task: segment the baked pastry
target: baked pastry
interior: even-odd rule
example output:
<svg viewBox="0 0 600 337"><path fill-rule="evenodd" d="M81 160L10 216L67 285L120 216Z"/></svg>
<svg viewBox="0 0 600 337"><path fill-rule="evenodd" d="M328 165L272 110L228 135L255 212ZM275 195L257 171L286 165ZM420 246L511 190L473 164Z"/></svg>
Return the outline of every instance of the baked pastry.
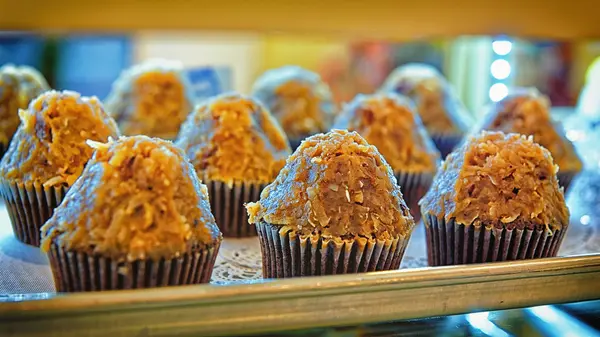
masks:
<svg viewBox="0 0 600 337"><path fill-rule="evenodd" d="M330 90L327 84L315 73L297 66L286 66L267 71L256 80L252 89L252 95L261 100L279 122L289 139L292 149L297 148L302 140L311 135L328 131L335 115L335 108Z"/></svg>
<svg viewBox="0 0 600 337"><path fill-rule="evenodd" d="M214 97L198 105L183 125L176 143L187 154L201 179L207 184L212 208L218 225L225 236L237 237L256 236L255 227L248 225L244 204L258 199L264 186L274 180L291 152L287 138L277 122L263 106L255 99L235 93L229 93Z"/></svg>
<svg viewBox="0 0 600 337"><path fill-rule="evenodd" d="M180 126L194 107L194 95L189 81L183 71L183 67L180 63L166 60L151 60L125 70L114 83L110 94L106 100L106 110L114 117L124 135L146 135L152 137L158 137L171 140L177 136Z"/></svg>
<svg viewBox="0 0 600 337"><path fill-rule="evenodd" d="M566 191L574 177L582 170L583 164L570 140L566 138L564 129L560 123L552 120L550 113L550 104L548 99L533 88L517 88L504 99L492 105L487 113L478 126L474 128L474 133L483 130L502 131L506 133L517 133L533 136L533 140L549 150L552 155L554 162L560 167L557 175L560 185L564 187Z"/></svg>
<svg viewBox="0 0 600 337"><path fill-rule="evenodd" d="M203 283L209 282L221 240L221 236L210 210L206 186L202 185L193 168L181 150L168 141L144 136L122 137L105 143L87 142L97 150L81 176L70 189L62 203L55 210L54 214L42 228L42 249L48 253L57 291L68 292L140 288Z"/></svg>
<svg viewBox="0 0 600 337"><path fill-rule="evenodd" d="M376 146L379 151L390 165L400 186L405 200L416 222L421 218L418 203L430 186L440 160L439 152L424 129L421 121L411 101L404 97L394 93L382 93L371 95L357 95L353 101L346 105L334 123L334 129L345 129L358 132L370 144Z"/></svg>
<svg viewBox="0 0 600 337"><path fill-rule="evenodd" d="M258 230L263 262L263 277L276 278L351 273L398 269L415 223L403 199L402 194L390 167L374 146L370 145L357 133L344 130L333 130L326 134L318 134L307 138L287 161L276 180L265 188L258 202L247 204L249 222L255 224Z"/></svg>
<svg viewBox="0 0 600 337"><path fill-rule="evenodd" d="M70 91L47 91L32 101L27 110L20 110L21 124L11 142L8 150L0 163L0 192L6 203L16 237L21 241L39 247L39 232L42 225L52 214L53 210L61 201L67 188L72 185L79 176L92 155L93 149L86 145L86 140L106 141L111 137L119 137L119 132L116 124L104 110L100 101L95 97L83 97L78 93Z"/></svg>
<svg viewBox="0 0 600 337"><path fill-rule="evenodd" d="M9 143L16 131L20 123L19 114L19 109L26 109L30 101L43 92L49 90L49 86L43 76L36 69L26 66L21 66L17 67L10 64L0 67L0 160L8 148Z"/></svg>
<svg viewBox="0 0 600 337"><path fill-rule="evenodd" d="M384 92L394 92L408 96L415 101L418 112L427 131L444 159L462 139L465 133L469 130L470 120L465 108L444 77L433 67L425 64L411 63L396 68L387 78L380 90Z"/></svg>
<svg viewBox="0 0 600 337"><path fill-rule="evenodd" d="M426 233L429 264L433 266L515 260L555 256L568 227L569 215L562 190L559 186L556 174L558 168L554 163L550 152L526 136L484 131L464 141L460 147L446 158L430 189L420 203Z"/></svg>

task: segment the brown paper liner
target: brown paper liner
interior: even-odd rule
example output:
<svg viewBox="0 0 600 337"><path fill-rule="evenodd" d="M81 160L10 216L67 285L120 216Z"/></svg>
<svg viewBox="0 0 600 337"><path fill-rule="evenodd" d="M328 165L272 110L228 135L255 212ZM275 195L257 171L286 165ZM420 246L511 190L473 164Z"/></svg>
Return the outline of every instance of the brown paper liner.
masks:
<svg viewBox="0 0 600 337"><path fill-rule="evenodd" d="M244 204L250 202L259 201L260 195L266 184L259 184L237 183L230 187L225 183L217 181L207 180L203 181L207 185L210 200L211 208L218 226L224 237L248 237L257 235L256 228L248 223L248 216Z"/></svg>
<svg viewBox="0 0 600 337"><path fill-rule="evenodd" d="M208 248L194 248L177 258L155 261L150 259L131 262L119 262L111 259L79 252L68 251L53 243L48 254L57 292L76 292L147 288L169 286L209 283L218 252L220 241L215 245Z"/></svg>
<svg viewBox="0 0 600 337"><path fill-rule="evenodd" d="M399 172L395 174L405 201L416 223L420 220L421 216L420 208L418 204L419 200L423 197L430 187L432 183L433 177L433 173L409 173Z"/></svg>
<svg viewBox="0 0 600 337"><path fill-rule="evenodd" d="M259 237L263 266L263 278L281 278L328 275L357 273L398 269L405 251L410 236L403 237L387 240L348 240L337 242L317 236L302 237L288 230L280 230L280 227L262 222L256 225Z"/></svg>
<svg viewBox="0 0 600 337"><path fill-rule="evenodd" d="M430 266L436 266L466 264L518 260L549 257L556 256L567 229L565 226L560 230L554 230L550 235L545 229L525 228L487 228L483 226L466 226L462 224L456 224L453 219L447 223L443 218L437 218L430 215L424 215L423 219L425 223L428 261Z"/></svg>
<svg viewBox="0 0 600 337"><path fill-rule="evenodd" d="M572 182L578 173L579 172L568 172L570 171L563 172L559 171L557 174L557 177L559 181L559 185L563 187L565 196Z"/></svg>
<svg viewBox="0 0 600 337"><path fill-rule="evenodd" d="M461 142L463 138L463 134L447 134L443 133L441 134L430 134L431 137L437 149L440 151L441 157L443 159Z"/></svg>
<svg viewBox="0 0 600 337"><path fill-rule="evenodd" d="M0 194L5 202L16 238L20 241L27 244L40 247L40 229L45 222L52 216L54 210L61 202L66 194L67 188L62 186L45 188L41 185L37 183L18 183L9 181L5 179L0 179Z"/></svg>

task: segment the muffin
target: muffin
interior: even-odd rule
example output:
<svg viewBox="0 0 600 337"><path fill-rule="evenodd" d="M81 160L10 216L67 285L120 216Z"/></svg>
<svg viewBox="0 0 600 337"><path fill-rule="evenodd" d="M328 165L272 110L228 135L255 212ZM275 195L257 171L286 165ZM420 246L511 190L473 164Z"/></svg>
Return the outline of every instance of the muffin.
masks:
<svg viewBox="0 0 600 337"><path fill-rule="evenodd" d="M111 92L105 102L106 109L117 122L123 135L144 135L172 140L177 136L180 126L192 109L194 104L194 97L190 82L183 72L183 68L180 63L164 60L151 60L125 70L114 83Z"/></svg>
<svg viewBox="0 0 600 337"><path fill-rule="evenodd" d="M25 243L38 246L40 228L52 214L53 210L61 201L67 188L72 185L79 176L92 155L93 150L85 144L86 140L106 141L111 137L119 137L119 132L115 123L104 110L100 101L95 97L83 97L78 93L70 91L47 91L31 102L28 109L19 111L21 123L5 155L0 163L0 194L4 198L16 238Z"/></svg>
<svg viewBox="0 0 600 337"><path fill-rule="evenodd" d="M533 140L549 150L559 169L557 176L560 184L566 191L572 180L582 169L583 165L581 160L577 154L573 145L565 136L565 132L561 124L552 120L550 113L550 108L548 99L533 88L517 88L506 98L492 105L487 113L478 126L474 128L476 132L483 130L501 131L507 133L517 133L533 136Z"/></svg>
<svg viewBox="0 0 600 337"><path fill-rule="evenodd" d="M267 71L255 81L252 91L252 95L264 103L280 124L287 135L293 150L297 148L302 140L311 135L328 131L335 115L335 108L330 90L327 84L322 80L318 74L296 66L286 66Z"/></svg>
<svg viewBox="0 0 600 337"><path fill-rule="evenodd" d="M96 151L81 176L69 190L64 200L55 210L54 214L42 228L42 250L47 252L58 292L73 292L156 287L204 283L209 282L221 240L221 236L211 213L206 186L201 183L183 152L168 141L144 136L133 136L111 140L107 143L88 142Z"/></svg>
<svg viewBox="0 0 600 337"><path fill-rule="evenodd" d="M259 201L247 205L249 221L257 226L263 261L263 277L268 278L278 278L353 273L398 269L410 236L415 224L402 195L391 168L374 146L370 145L357 133L344 130L333 130L326 134L317 134L306 139L288 160L274 182L265 188Z"/></svg>
<svg viewBox="0 0 600 337"><path fill-rule="evenodd" d="M36 70L27 66L16 67L10 64L0 67L0 160L8 148L9 143L16 131L20 123L19 114L19 109L24 109L28 107L29 102L43 92L49 90L49 86L41 74Z"/></svg>
<svg viewBox="0 0 600 337"><path fill-rule="evenodd" d="M448 156L434 179L432 186L420 203L426 233L429 264L433 266L529 259L555 256L569 225L569 214L562 190L559 186L556 174L558 168L554 163L550 152L532 140L531 136L485 131L468 139L455 151Z"/></svg>
<svg viewBox="0 0 600 337"><path fill-rule="evenodd" d="M383 93L371 95L358 95L353 101L346 105L334 123L334 129L345 129L358 132L370 144L376 146L391 167L401 188L402 193L416 223L420 218L418 203L430 186L440 160L440 154L426 132L419 117L414 111L414 107L410 101L404 97L393 93Z"/></svg>
<svg viewBox="0 0 600 337"><path fill-rule="evenodd" d="M258 200L263 187L273 181L291 153L288 141L282 129L268 111L255 99L234 93L227 93L208 100L197 106L182 127L176 143L190 159L200 178L207 184L212 208L218 225L225 237L239 237L256 236L256 229L248 224L244 206L245 203Z"/></svg>
<svg viewBox="0 0 600 337"><path fill-rule="evenodd" d="M405 95L414 100L417 106L417 110L427 131L444 159L457 145L469 129L470 119L465 108L444 77L434 68L428 65L411 63L396 68L387 78L380 90L384 92L394 92Z"/></svg>

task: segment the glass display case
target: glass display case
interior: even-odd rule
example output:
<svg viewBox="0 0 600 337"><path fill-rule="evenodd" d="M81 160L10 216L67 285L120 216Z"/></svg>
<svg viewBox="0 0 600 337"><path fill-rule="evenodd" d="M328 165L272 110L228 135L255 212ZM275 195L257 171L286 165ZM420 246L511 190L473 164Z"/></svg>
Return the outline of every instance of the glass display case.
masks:
<svg viewBox="0 0 600 337"><path fill-rule="evenodd" d="M181 59L199 100L230 90L248 92L254 79L265 70L293 62L318 72L331 88L337 107L359 93L375 91L394 67L411 62L425 62L439 69L452 84L474 119L480 118L486 105L505 97L510 86L536 86L548 96L553 106L552 115L564 124L567 138L572 141L586 165L566 195L571 224L557 257L518 261L437 267L428 267L424 223L416 225L399 270L276 280L263 278L260 246L256 238L224 239L210 284L149 289L64 294L56 292L47 257L38 249L15 240L6 206L0 202L0 336L189 336L212 335L287 336L598 336L600 312L600 203L600 130L600 103L594 103L595 77L585 72L599 54L600 28L592 1L531 3L509 0L492 4L470 0L454 2L432 1L410 2L387 1L357 2L339 1L286 3L281 1L176 2L170 1L89 3L59 0L47 6L31 6L27 2L5 1L0 6L0 63L28 64L42 70L53 88L70 89L104 98L122 69L150 57Z"/></svg>

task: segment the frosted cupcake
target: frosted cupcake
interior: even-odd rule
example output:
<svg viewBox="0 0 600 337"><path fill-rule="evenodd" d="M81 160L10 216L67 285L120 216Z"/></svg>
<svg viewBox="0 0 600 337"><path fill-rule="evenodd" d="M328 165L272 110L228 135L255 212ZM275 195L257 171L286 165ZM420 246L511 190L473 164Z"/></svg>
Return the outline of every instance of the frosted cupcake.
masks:
<svg viewBox="0 0 600 337"><path fill-rule="evenodd" d="M209 281L221 241L221 237L210 209L206 187L201 184L193 168L180 149L166 141L141 136L121 138L107 143L89 142L97 150L79 179L70 189L63 201L42 229L43 240L42 249L47 252L58 292L69 292L143 288L204 283Z"/></svg>
<svg viewBox="0 0 600 337"><path fill-rule="evenodd" d="M370 144L376 146L379 151L390 165L400 185L404 198L416 221L421 218L418 203L430 186L440 160L440 154L424 129L419 117L410 101L402 96L392 93L385 94L365 95L358 95L353 101L346 105L334 124L334 129L345 129L358 132Z"/></svg>
<svg viewBox="0 0 600 337"><path fill-rule="evenodd" d="M469 129L470 119L466 110L444 77L434 68L428 65L411 63L399 67L390 74L379 90L385 92L394 92L408 96L415 101L418 112L425 127L444 159L458 144Z"/></svg>
<svg viewBox="0 0 600 337"><path fill-rule="evenodd" d="M21 66L5 65L0 68L0 160L8 148L9 143L16 131L20 123L19 114L19 109L26 109L32 99L33 99L43 92L49 90L49 86L43 76L36 69L26 66Z"/></svg>
<svg viewBox="0 0 600 337"><path fill-rule="evenodd" d="M435 178L431 188L420 202L426 233L429 264L434 266L502 261L549 257L556 255L569 224L569 212L556 176L557 168L549 151L533 141L531 137L515 134L505 134L501 132L482 132L468 139L455 151L447 157Z"/></svg>
<svg viewBox="0 0 600 337"><path fill-rule="evenodd" d="M276 121L264 107L256 99L233 93L229 93L212 98L197 106L182 127L176 143L189 157L199 176L207 184L212 208L218 225L225 236L237 237L256 236L256 229L248 225L244 204L258 199L261 192L265 185L273 181L283 166L291 151L285 134Z"/></svg>
<svg viewBox="0 0 600 337"><path fill-rule="evenodd" d="M60 204L65 192L78 178L94 151L86 144L87 140L106 141L111 137L118 137L119 133L116 123L109 117L96 97L85 97L73 91L47 91L31 102L28 109L20 111L21 124L11 142L8 150L0 163L0 192L6 203L16 237L21 241L39 247L39 232L42 225L52 214L54 208Z"/></svg>
<svg viewBox="0 0 600 337"><path fill-rule="evenodd" d="M267 186L258 202L247 204L249 222L255 224L258 230L263 261L263 277L274 278L338 274L398 269L414 225L414 221L403 199L402 194L390 167L374 146L370 145L358 133L342 130L334 130L326 134L317 134L306 139L288 160L274 182Z"/></svg>
<svg viewBox="0 0 600 337"><path fill-rule="evenodd" d="M180 63L166 60L153 60L134 66L122 73L113 85L112 91L106 100L106 109L115 119L124 135L144 135L166 139L173 139L177 136L180 126L192 109L194 104L194 97L192 89Z"/></svg>
<svg viewBox="0 0 600 337"><path fill-rule="evenodd" d="M335 108L330 90L327 84L323 82L318 74L296 66L287 66L269 70L257 79L252 90L252 95L264 103L280 124L287 135L293 150L297 148L303 139L314 134L328 131L335 115Z"/></svg>

